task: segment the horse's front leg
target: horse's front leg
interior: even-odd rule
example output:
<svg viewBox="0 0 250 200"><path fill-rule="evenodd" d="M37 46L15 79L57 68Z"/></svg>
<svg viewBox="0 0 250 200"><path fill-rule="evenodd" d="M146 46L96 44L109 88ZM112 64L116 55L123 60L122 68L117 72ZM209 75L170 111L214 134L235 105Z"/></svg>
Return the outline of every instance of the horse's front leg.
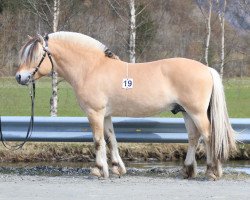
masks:
<svg viewBox="0 0 250 200"><path fill-rule="evenodd" d="M92 112L88 114L88 118L92 129L93 134L93 138L95 147L96 155L96 163L95 167L91 169L91 174L96 176L101 177L108 178L109 176L108 166L107 162L106 149L106 143L104 137L104 116L102 113L98 112Z"/></svg>
<svg viewBox="0 0 250 200"><path fill-rule="evenodd" d="M113 126L112 121L110 115L109 117L105 117L104 122L104 129L105 139L108 147L109 147L111 155L112 168L112 172L120 177L122 175L126 173L126 169L124 164L119 154L118 146L117 143Z"/></svg>

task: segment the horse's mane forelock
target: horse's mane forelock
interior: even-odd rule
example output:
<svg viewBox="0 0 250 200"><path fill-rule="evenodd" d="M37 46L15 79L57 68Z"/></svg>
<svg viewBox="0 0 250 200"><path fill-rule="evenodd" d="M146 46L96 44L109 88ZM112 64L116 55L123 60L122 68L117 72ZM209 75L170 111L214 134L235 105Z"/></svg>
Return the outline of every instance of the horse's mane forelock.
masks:
<svg viewBox="0 0 250 200"><path fill-rule="evenodd" d="M29 63L37 59L38 55L39 52L39 56L41 53L38 48L39 41L40 42L42 42L39 36L35 36L35 37L29 40L22 48L20 52L20 62L23 63Z"/></svg>

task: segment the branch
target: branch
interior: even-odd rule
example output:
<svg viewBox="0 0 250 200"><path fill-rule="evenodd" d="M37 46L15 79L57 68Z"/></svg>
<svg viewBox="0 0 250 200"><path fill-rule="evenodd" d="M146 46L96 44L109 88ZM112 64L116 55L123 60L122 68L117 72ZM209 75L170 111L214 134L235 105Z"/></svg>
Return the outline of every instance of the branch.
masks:
<svg viewBox="0 0 250 200"><path fill-rule="evenodd" d="M199 3L198 0L196 0L196 3L202 14L204 18L206 25L207 23L207 19L208 17L203 10L203 9Z"/></svg>
<svg viewBox="0 0 250 200"><path fill-rule="evenodd" d="M51 17L53 14L53 13L50 7L52 7L48 4L47 0L43 0L43 1L45 4L50 13Z"/></svg>
<svg viewBox="0 0 250 200"><path fill-rule="evenodd" d="M142 13L152 2L152 1L148 3L134 16L136 17Z"/></svg>
<svg viewBox="0 0 250 200"><path fill-rule="evenodd" d="M116 9L112 3L112 2L109 1L111 0L108 0L109 3L115 12L119 17L122 21L123 22L126 24L129 24L128 21L125 20Z"/></svg>

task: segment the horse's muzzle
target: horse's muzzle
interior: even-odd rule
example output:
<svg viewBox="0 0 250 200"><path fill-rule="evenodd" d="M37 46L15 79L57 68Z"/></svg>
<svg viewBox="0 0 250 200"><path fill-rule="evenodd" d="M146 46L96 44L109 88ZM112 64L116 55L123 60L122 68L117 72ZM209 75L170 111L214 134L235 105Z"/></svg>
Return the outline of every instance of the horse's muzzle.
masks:
<svg viewBox="0 0 250 200"><path fill-rule="evenodd" d="M18 83L22 85L26 85L29 84L31 78L31 74L28 72L21 72L23 73L17 72L15 77Z"/></svg>

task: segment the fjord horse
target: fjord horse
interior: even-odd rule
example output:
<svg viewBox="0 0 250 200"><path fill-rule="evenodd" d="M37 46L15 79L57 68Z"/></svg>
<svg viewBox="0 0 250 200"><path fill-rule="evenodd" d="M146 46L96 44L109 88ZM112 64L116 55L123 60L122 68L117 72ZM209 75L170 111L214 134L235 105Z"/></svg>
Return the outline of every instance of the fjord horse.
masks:
<svg viewBox="0 0 250 200"><path fill-rule="evenodd" d="M45 39L39 35L29 39L20 52L20 64L16 77L19 84L28 85L32 79L37 79L50 73L52 68L48 55L50 55L56 71L72 86L80 106L87 116L91 125L96 153L96 165L92 170L92 174L106 179L109 175L106 152L106 143L111 151L112 171L119 176L126 173L126 168L120 156L111 118L111 116L142 117L151 116L167 110L176 113L180 111L183 115L188 134L189 142L188 150L182 173L185 178L196 177L196 165L195 152L201 135L206 145L207 163L207 176L215 180L222 175L221 161L226 160L231 149L235 149L234 132L229 122L222 82L218 73L213 69L193 60L182 58L165 59L152 62L132 64L122 61L105 46L100 42L88 36L79 33L65 32L50 33ZM44 54L45 58L41 61Z"/></svg>

